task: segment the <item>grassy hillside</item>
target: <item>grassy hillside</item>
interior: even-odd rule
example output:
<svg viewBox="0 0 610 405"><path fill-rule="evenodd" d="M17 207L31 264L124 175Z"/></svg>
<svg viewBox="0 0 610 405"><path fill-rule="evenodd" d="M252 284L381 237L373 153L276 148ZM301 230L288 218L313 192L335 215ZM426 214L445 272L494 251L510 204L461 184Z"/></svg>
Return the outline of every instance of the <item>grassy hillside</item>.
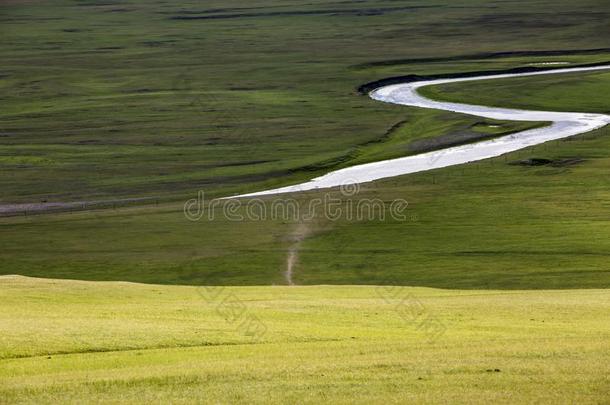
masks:
<svg viewBox="0 0 610 405"><path fill-rule="evenodd" d="M87 280L117 280L166 284L268 285L285 283L288 257L295 255L294 282L301 284L384 284L391 273L400 284L450 288L532 289L609 287L607 200L610 140L605 129L572 142L554 142L487 162L397 178L364 186L355 199L379 198L389 203L397 197L409 201L408 221L329 221L320 216L305 227L293 221L230 221L218 214L215 221L187 222L182 213L182 202L203 189L208 197L274 186L308 178L342 166L422 152L421 146L466 135L494 136L525 128L523 123L494 122L449 113L398 107L376 102L354 91L360 84L389 76L491 70L553 62L580 64L610 60L605 27L608 5L600 1L499 3L492 7L483 1L420 3L374 0L352 3L260 1L243 4L222 2L190 3L63 1L53 2L5 2L0 8L0 58L0 159L1 203L161 196L160 205L90 212L0 219L0 273ZM605 112L608 74L552 77L479 83L464 100L517 106ZM556 164L535 167L508 164L513 161L537 157L557 160ZM321 195L297 196L302 205ZM576 165L561 163L576 157Z"/></svg>
<svg viewBox="0 0 610 405"><path fill-rule="evenodd" d="M272 287L205 289L116 283L94 283L1 277L0 298L4 309L0 315L0 398L7 403L157 402L188 403L197 397L202 403L235 402L262 403L317 403L321 401L337 403L433 403L514 402L602 403L608 395L610 325L605 316L610 308L610 293L602 290L524 292L473 292L407 288L351 287ZM238 325L253 318L262 326L250 335ZM429 328L426 319L431 319L443 328Z"/></svg>
<svg viewBox="0 0 610 405"><path fill-rule="evenodd" d="M407 220L329 221L319 212L316 220L308 222L304 238L299 243L299 224L289 220L231 221L218 212L214 220L189 221L183 216L181 204L66 214L5 218L0 225L1 273L43 277L98 280L122 280L153 283L213 285L264 285L284 283L287 257L296 244L298 256L293 279L299 284L384 284L391 274L400 284L452 288L538 289L561 288L605 288L610 286L608 263L610 228L607 215L609 194L610 140L607 128L577 139L554 142L483 162L397 178L366 185L352 200L378 198L389 203L397 197L408 201ZM509 163L538 157L556 161L544 166L513 165ZM304 204L321 193L296 196Z"/></svg>
<svg viewBox="0 0 610 405"><path fill-rule="evenodd" d="M361 84L391 76L497 70L528 66L569 66L610 60L607 1L361 0L350 1L224 0L157 2L149 0L11 0L0 3L0 215L7 204L153 197L155 204L0 218L0 403L385 403L604 403L610 395L610 204L610 128L480 162L366 184L352 196L317 191L291 196L302 210L318 197L342 198L341 207L376 198L387 208L398 197L409 202L403 219L332 220L318 208L313 219L274 218L235 220L216 207L213 220L188 221L182 204L202 190L210 198L297 182L341 167L441 148L458 140L501 136L544 123L499 122L444 112L407 108L376 102L355 91ZM422 90L434 98L502 106L608 113L609 73L597 73L460 84ZM272 212L276 197L263 201L266 212ZM244 206L230 214L247 215Z"/></svg>
<svg viewBox="0 0 610 405"><path fill-rule="evenodd" d="M456 83L444 85L426 87L420 90L421 93L435 99L484 105L533 109L544 109L554 111L573 111L594 112L610 114L610 105L608 97L610 93L610 72L601 72L578 74L564 74L552 77L545 76L516 78L468 83Z"/></svg>
<svg viewBox="0 0 610 405"><path fill-rule="evenodd" d="M181 2L62 0L51 3L10 1L0 5L0 160L1 203L106 199L151 196L177 200L204 187L209 193L226 194L294 182L340 166L367 160L409 154L408 142L414 138L445 135L467 130L478 121L458 116L413 110L382 104L356 95L354 89L362 83L397 74L450 72L513 67L558 58L548 54L548 50L572 50L560 58L576 64L610 59L606 32L608 4L599 0L502 2L492 5L482 0L425 2L374 0L353 2L252 0L246 5L239 1ZM378 150L392 128L399 128L400 144L390 142L384 151Z"/></svg>

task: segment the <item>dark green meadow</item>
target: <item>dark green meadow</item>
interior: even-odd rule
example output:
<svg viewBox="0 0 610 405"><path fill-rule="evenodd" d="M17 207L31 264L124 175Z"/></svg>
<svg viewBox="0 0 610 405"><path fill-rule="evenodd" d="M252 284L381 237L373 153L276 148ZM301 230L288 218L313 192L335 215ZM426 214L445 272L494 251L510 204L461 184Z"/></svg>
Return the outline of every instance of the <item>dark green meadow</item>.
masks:
<svg viewBox="0 0 610 405"><path fill-rule="evenodd" d="M377 103L355 92L360 84L389 76L410 73L428 74L506 68L558 58L544 54L488 55L492 52L573 50L565 59L575 64L608 60L607 24L608 6L602 1L554 2L415 1L314 2L255 0L247 3L211 1L201 2L101 1L6 2L0 8L0 163L1 203L156 197L168 200L182 199L200 188L219 196L300 181L346 165L409 154L411 140L467 131L480 120L441 113L408 109Z"/></svg>
<svg viewBox="0 0 610 405"><path fill-rule="evenodd" d="M296 284L394 284L473 289L607 288L610 284L610 229L608 216L610 141L607 129L570 141L559 141L487 161L392 179L365 185L357 196L346 198L335 192L333 198L343 198L343 208L364 199L378 199L386 202L386 209L394 198L402 198L409 202L405 220L379 219L368 220L326 219L322 211L317 211L316 218L301 225L289 219L233 221L217 209L213 220L188 221L178 205L5 218L1 228L3 273L55 278L132 281L167 284L258 285L283 284L288 252L297 245L298 258L293 277ZM521 166L508 163L535 157L557 160L577 157L585 161L569 166ZM295 196L306 210L308 200L322 195L310 193L306 196ZM270 205L278 199L269 199L266 212L271 212ZM247 217L245 206L237 214Z"/></svg>
<svg viewBox="0 0 610 405"><path fill-rule="evenodd" d="M368 1L350 2L253 1L249 3L108 1L11 2L1 5L0 74L0 202L5 203L156 197L161 204L84 212L6 218L0 219L0 273L41 277L176 284L268 285L285 283L287 254L298 251L293 278L297 284L369 284L392 283L450 288L519 289L609 287L608 205L610 144L606 128L579 140L555 142L488 161L365 184L357 198L404 199L409 202L407 221L329 221L320 216L303 227L289 220L231 221L218 214L214 221L189 222L182 214L182 203L202 189L208 198L292 183L349 165L417 153L434 147L435 141L470 134L497 137L536 124L483 121L476 117L387 105L357 94L358 85L389 76L495 70L560 62L576 65L610 60L607 24L610 9L605 2ZM608 73L520 79L512 81L467 84L477 91L457 90L455 98L501 105L607 112ZM552 159L578 158L584 161L574 165L533 167L508 164L512 161L536 157ZM305 205L316 193L294 197ZM521 93L527 85L528 93L542 96L525 99Z"/></svg>

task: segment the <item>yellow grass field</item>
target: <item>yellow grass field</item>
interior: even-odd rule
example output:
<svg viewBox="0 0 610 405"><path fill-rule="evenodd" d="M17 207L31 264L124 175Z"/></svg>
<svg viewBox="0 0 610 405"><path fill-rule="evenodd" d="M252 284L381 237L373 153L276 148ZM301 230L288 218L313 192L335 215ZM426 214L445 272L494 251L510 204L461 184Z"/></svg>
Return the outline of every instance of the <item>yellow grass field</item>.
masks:
<svg viewBox="0 0 610 405"><path fill-rule="evenodd" d="M0 298L3 310L0 316L0 403L131 403L135 402L212 403L372 403L484 403L608 403L610 393L610 290L502 291L465 291L402 287L325 286L307 287L194 287L148 285L125 283L45 280L13 276L0 277Z"/></svg>

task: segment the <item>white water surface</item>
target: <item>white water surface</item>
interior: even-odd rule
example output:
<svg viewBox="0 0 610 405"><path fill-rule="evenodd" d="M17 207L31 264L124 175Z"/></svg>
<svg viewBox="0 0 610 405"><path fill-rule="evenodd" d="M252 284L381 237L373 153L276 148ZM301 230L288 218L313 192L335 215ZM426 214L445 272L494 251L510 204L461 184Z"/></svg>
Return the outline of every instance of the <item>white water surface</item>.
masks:
<svg viewBox="0 0 610 405"><path fill-rule="evenodd" d="M370 97L378 101L410 106L448 111L499 120L552 122L549 126L524 131L498 138L405 157L358 165L334 171L300 184L235 196L230 198L252 197L315 190L366 182L472 162L494 157L535 145L592 131L610 124L610 115L573 112L534 111L491 107L436 101L427 98L416 92L421 87L461 82L568 73L599 71L610 69L610 65L594 67L566 68L526 73L489 75L474 77L432 80L384 86L371 92Z"/></svg>

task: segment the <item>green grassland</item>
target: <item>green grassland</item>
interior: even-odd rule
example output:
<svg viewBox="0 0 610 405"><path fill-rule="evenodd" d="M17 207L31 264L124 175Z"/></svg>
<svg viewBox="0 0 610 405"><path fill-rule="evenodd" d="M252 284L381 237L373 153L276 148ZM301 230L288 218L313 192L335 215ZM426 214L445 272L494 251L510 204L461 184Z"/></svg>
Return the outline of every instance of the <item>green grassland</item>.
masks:
<svg viewBox="0 0 610 405"><path fill-rule="evenodd" d="M364 185L354 200L378 198L389 205L394 198L402 198L409 202L406 220L327 220L321 212L315 220L307 222L307 235L301 243L294 278L298 284L385 284L391 274L399 284L447 288L486 289L606 288L610 286L608 263L610 232L608 213L610 150L608 128L571 140L557 141L482 162L391 179ZM24 217L4 218L0 227L2 273L57 278L146 282L166 284L227 285L264 285L285 283L286 258L300 224L291 220L233 221L217 212L214 220L188 221L183 214L181 205L166 205ZM583 159L579 164L535 167L510 164L516 161L536 157L560 161L570 158ZM304 204L322 193L292 196Z"/></svg>
<svg viewBox="0 0 610 405"><path fill-rule="evenodd" d="M346 165L409 154L411 140L464 132L479 121L475 118L387 105L356 95L355 88L365 82L399 74L425 74L509 68L558 59L576 64L610 60L606 32L607 4L598 0L553 2L553 9L561 9L560 20L545 1L489 4L481 0L427 2L372 0L354 2L254 0L245 5L235 1L178 2L62 0L51 3L10 1L0 7L0 174L2 203L102 199L153 196L176 201L202 187L218 196L300 181ZM490 52L576 50L564 56L529 55L485 55Z"/></svg>
<svg viewBox="0 0 610 405"><path fill-rule="evenodd" d="M403 403L407 402L428 403L603 403L610 393L610 326L606 315L610 309L610 294L605 290L514 292L441 290L403 287L388 289L376 287L236 287L212 289L117 283L97 283L1 277L0 296L4 310L0 314L0 403L142 403L147 402L200 403ZM242 318L260 321L260 333L250 335L238 326ZM439 334L422 327L423 319L433 319L444 327ZM238 318L222 303L230 301L246 308Z"/></svg>
<svg viewBox="0 0 610 405"><path fill-rule="evenodd" d="M544 109L554 111L573 111L596 112L610 114L610 104L607 96L610 92L610 73L606 72L601 73L567 74L551 77L546 76L496 80L490 82L482 81L470 83L457 83L445 85L425 87L421 89L421 93L434 99L469 103L474 104L532 109Z"/></svg>
<svg viewBox="0 0 610 405"><path fill-rule="evenodd" d="M396 2L369 1L356 5L334 4L352 11L323 13L330 5L260 2L260 15L235 17L237 13L182 4L64 2L3 5L3 56L0 160L3 202L130 197L161 194L178 202L114 210L2 219L0 223L0 273L41 277L179 284L264 285L285 283L286 258L299 225L290 221L230 221L218 214L215 221L187 222L182 213L182 201L204 190L208 197L290 183L346 165L417 153L413 142L482 131L487 136L509 133L530 124L483 121L476 117L387 105L356 94L355 88L366 81L408 73L428 74L502 69L556 61L583 64L610 60L608 50L581 51L605 46L603 21L583 10L597 9L595 16L604 17L606 4L565 2L562 27L543 2L528 2L526 10L515 12L513 3L498 4L493 11L472 0L431 9L387 10L365 18L352 10L396 6ZM608 175L610 141L604 128L573 141L558 141L484 162L365 184L357 198L404 199L409 202L408 221L326 221L322 216L308 225L307 237L300 244L294 278L298 284L384 284L391 273L400 284L447 288L494 289L608 288ZM607 112L608 73L585 74L582 83L573 75L521 79L477 83L477 98L492 93L495 82L502 84L501 105ZM578 165L531 167L508 164L512 161L534 157L584 159ZM521 106L525 82L545 95ZM185 15L224 17L211 19L177 20L170 17ZM505 50L542 52L489 55ZM304 204L319 193L296 197ZM227 42L226 52L211 52ZM509 27L521 21L519 33ZM484 23L485 18L506 23ZM570 42L559 41L558 31Z"/></svg>
<svg viewBox="0 0 610 405"><path fill-rule="evenodd" d="M208 198L293 183L348 165L408 155L440 147L463 136L495 137L544 123L497 122L468 116L378 103L356 92L358 85L390 76L498 70L561 61L573 65L610 61L607 25L610 9L607 1L397 1L393 0L319 1L274 0L183 2L60 0L49 2L9 0L0 4L0 203L159 196L157 205L0 218L0 403L597 403L606 403L609 396L610 310L610 133L608 128L481 162L362 184L358 194L341 200L344 206L364 199L405 200L409 203L404 220L330 220L319 211L312 221L277 219L233 221L217 209L214 220L187 221L182 210L184 201L203 190ZM423 89L431 97L501 106L608 113L609 73L595 73L472 83ZM312 192L292 196L302 208L325 193ZM434 318L446 332L432 336L421 321ZM553 161L541 167L514 163L535 157ZM283 286L291 256L293 287ZM257 329L243 328L243 321L256 321Z"/></svg>

